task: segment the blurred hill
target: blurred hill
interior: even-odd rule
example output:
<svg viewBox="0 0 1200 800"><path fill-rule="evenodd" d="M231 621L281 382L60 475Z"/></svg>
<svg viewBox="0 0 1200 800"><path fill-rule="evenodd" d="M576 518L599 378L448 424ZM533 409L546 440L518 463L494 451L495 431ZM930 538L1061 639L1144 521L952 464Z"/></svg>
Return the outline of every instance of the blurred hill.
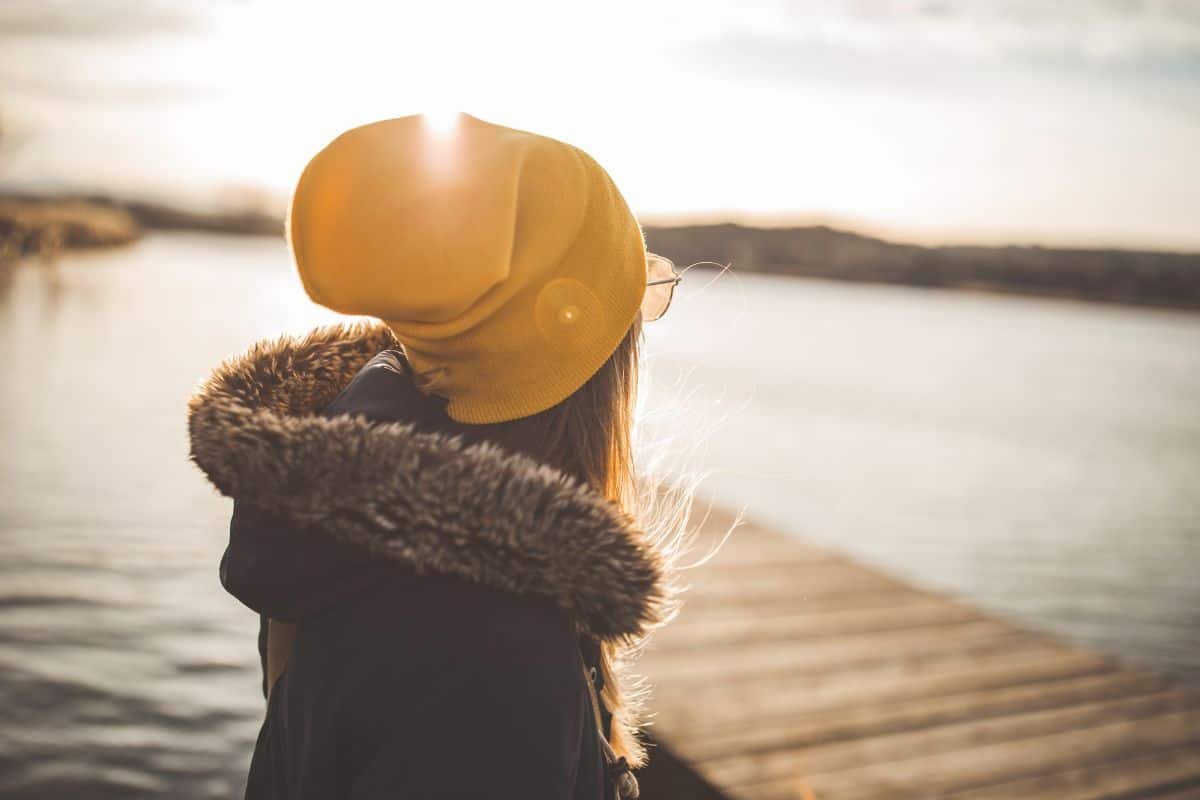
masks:
<svg viewBox="0 0 1200 800"><path fill-rule="evenodd" d="M93 194L46 195L23 192L0 192L0 207L10 214L19 208L26 213L46 215L56 208L90 209L98 213L117 212L131 216L142 228L162 230L185 230L244 235L281 235L283 231L282 215L269 202L256 197L244 203L226 203L222 210L195 209L147 200L122 198Z"/></svg>
<svg viewBox="0 0 1200 800"><path fill-rule="evenodd" d="M707 261L731 266L733 270L840 280L890 283L914 286L981 289L1190 309L1200 308L1200 255L1111 249L1071 249L1030 246L985 247L981 246L928 247L897 243L821 226L780 228L755 228L734 224L646 227L648 248L672 259L680 266Z"/></svg>
<svg viewBox="0 0 1200 800"><path fill-rule="evenodd" d="M730 266L736 271L927 287L966 288L1176 308L1200 309L1200 255L1113 249L1046 248L1037 246L965 246L931 247L893 242L823 226L759 228L730 223L674 226L645 226L648 247L683 266L702 262ZM0 194L0 233L23 234L22 245L7 249L28 252L47 240L65 247L87 247L133 240L141 230L189 230L231 234L280 236L284 225L276 206L256 200L233 210L214 212L184 209L160 203L98 196L43 197L32 195Z"/></svg>

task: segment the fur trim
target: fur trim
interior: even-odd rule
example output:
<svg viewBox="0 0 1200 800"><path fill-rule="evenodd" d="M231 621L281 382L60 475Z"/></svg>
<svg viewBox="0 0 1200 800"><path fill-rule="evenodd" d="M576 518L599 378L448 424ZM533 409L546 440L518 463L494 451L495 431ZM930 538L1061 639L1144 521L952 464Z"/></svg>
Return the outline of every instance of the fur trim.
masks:
<svg viewBox="0 0 1200 800"><path fill-rule="evenodd" d="M581 632L611 643L632 643L662 619L666 600L662 560L627 514L597 493L553 469L488 444L464 446L458 439L394 423L376 424L350 416L327 418L318 415L369 359L382 350L400 346L385 325L362 323L318 329L304 337L259 343L244 355L223 363L188 402L191 457L221 493L255 505L302 528L322 531L424 573L449 575L513 593L551 598L572 617Z"/></svg>

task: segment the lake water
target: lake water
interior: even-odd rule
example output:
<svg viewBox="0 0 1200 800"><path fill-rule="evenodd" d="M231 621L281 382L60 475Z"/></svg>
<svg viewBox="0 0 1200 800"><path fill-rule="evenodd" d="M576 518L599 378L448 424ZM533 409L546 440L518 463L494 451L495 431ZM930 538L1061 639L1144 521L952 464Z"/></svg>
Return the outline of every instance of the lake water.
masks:
<svg viewBox="0 0 1200 800"><path fill-rule="evenodd" d="M1019 298L772 278L692 273L666 320L648 327L651 386L646 403L655 436L673 436L672 460L709 473L705 491L718 503L1023 622L1193 682L1200 677L1200 315ZM71 256L55 267L30 262L0 275L0 442L0 707L0 792L6 797L228 797L240 792L261 713L254 616L222 592L216 574L230 508L186 461L185 400L216 361L278 331L299 331L334 318L302 297L281 242L158 234L129 250Z"/></svg>

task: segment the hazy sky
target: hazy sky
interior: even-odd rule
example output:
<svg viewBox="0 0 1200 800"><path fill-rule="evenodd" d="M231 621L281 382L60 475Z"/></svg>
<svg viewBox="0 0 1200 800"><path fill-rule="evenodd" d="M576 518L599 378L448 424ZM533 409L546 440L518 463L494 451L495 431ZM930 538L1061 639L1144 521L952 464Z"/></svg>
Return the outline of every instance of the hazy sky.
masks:
<svg viewBox="0 0 1200 800"><path fill-rule="evenodd" d="M260 185L283 195L307 156L331 136L355 123L427 109L454 109L566 139L587 149L609 168L634 207L645 215L706 215L830 221L917 240L1102 244L1200 249L1200 1L1134 0L923 2L712 2L681 0L591 3L547 2L219 2L148 0L4 0L0 7L0 184L79 187L203 199L237 197Z"/></svg>

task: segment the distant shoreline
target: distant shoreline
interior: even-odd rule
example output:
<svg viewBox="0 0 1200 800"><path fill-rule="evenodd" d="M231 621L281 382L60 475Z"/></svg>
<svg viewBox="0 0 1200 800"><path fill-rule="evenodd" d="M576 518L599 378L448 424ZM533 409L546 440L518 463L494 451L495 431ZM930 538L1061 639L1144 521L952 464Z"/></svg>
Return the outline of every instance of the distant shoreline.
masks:
<svg viewBox="0 0 1200 800"><path fill-rule="evenodd" d="M1047 248L1035 246L927 246L899 243L820 225L782 228L763 228L731 223L644 227L648 248L673 259L680 267L705 261L745 272L934 288L968 289L1200 311L1200 254L1097 248ZM23 194L0 194L0 257L31 254L46 248L77 248L118 245L136 240L144 230L184 230L236 235L281 236L284 230L280 215L257 209L215 212L187 210L163 204L93 195L51 197Z"/></svg>
<svg viewBox="0 0 1200 800"><path fill-rule="evenodd" d="M934 247L898 243L822 226L782 228L758 228L732 224L645 228L648 247L684 265L707 261L731 266L739 271L932 288L971 289L1180 309L1200 310L1200 254L1140 251L1116 249L1052 248L1033 246L956 246Z"/></svg>

